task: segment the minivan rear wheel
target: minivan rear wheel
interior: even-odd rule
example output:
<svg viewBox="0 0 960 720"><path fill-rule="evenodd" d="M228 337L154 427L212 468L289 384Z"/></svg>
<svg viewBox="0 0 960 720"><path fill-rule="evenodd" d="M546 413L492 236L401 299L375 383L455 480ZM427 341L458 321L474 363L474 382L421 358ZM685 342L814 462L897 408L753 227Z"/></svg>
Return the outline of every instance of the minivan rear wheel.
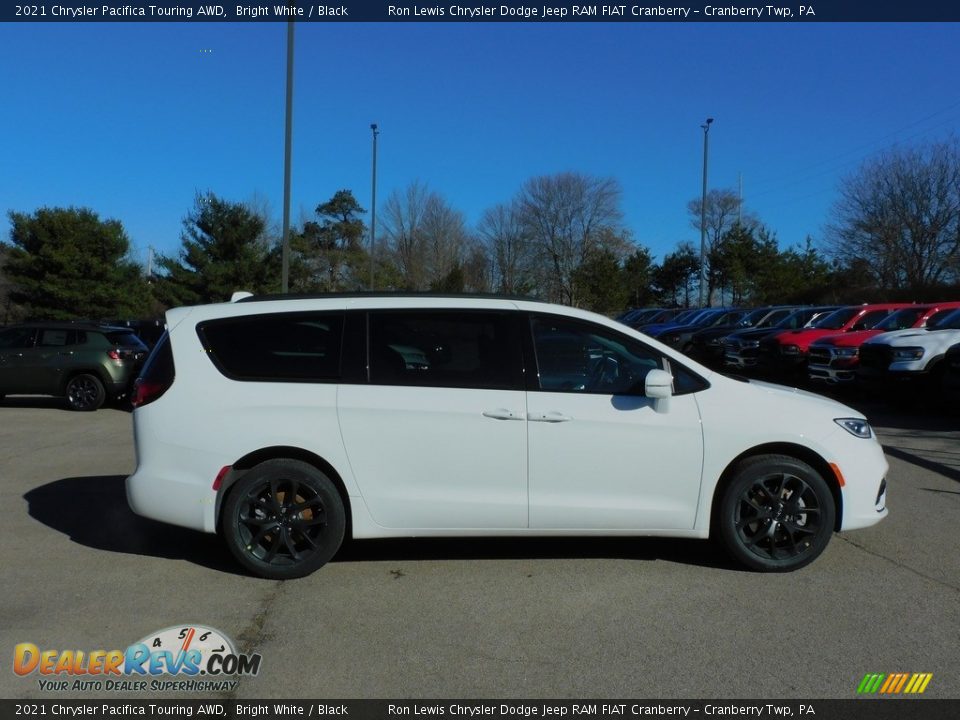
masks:
<svg viewBox="0 0 960 720"><path fill-rule="evenodd" d="M734 478L726 488L720 504L718 521L720 536L728 551L734 559L754 570L769 572L791 571L807 565L821 554L831 538L835 521L835 502L829 487L821 475L808 464L790 456L764 455L746 459L736 468Z"/></svg>
<svg viewBox="0 0 960 720"><path fill-rule="evenodd" d="M231 552L243 566L256 575L271 579L291 579L305 576L317 570L332 558L342 544L345 528L345 511L339 492L331 480L317 468L304 462L290 459L275 459L261 463L250 470L230 489L224 504L221 527L222 533Z"/></svg>

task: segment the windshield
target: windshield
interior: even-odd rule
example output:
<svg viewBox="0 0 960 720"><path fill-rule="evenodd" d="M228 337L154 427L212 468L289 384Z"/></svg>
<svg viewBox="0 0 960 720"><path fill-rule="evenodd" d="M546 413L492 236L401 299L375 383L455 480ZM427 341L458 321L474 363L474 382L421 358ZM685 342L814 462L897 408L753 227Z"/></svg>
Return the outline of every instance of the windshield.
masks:
<svg viewBox="0 0 960 720"><path fill-rule="evenodd" d="M847 323L861 312L861 307L847 307L840 309L813 323L811 327L819 329L838 330L842 329Z"/></svg>
<svg viewBox="0 0 960 720"><path fill-rule="evenodd" d="M755 327L759 328L780 327L784 321L793 315L798 314L788 309L782 309L768 313L770 314L761 320Z"/></svg>
<svg viewBox="0 0 960 720"><path fill-rule="evenodd" d="M816 310L811 308L807 308L794 311L778 322L775 327L789 329L797 329L802 327L816 314Z"/></svg>
<svg viewBox="0 0 960 720"><path fill-rule="evenodd" d="M707 327L711 326L718 317L723 314L723 311L716 309L709 309L704 311L690 320L685 324Z"/></svg>
<svg viewBox="0 0 960 720"><path fill-rule="evenodd" d="M914 327L920 318L930 307L912 307L910 308L904 308L889 315L872 328L884 332L911 328Z"/></svg>
<svg viewBox="0 0 960 720"><path fill-rule="evenodd" d="M960 329L960 309L955 309L937 322L935 326L928 328L931 329Z"/></svg>
<svg viewBox="0 0 960 720"><path fill-rule="evenodd" d="M708 327L713 327L730 326L738 324L738 321L744 316L744 311L735 311L723 312L719 313L708 322Z"/></svg>
<svg viewBox="0 0 960 720"><path fill-rule="evenodd" d="M146 350L147 348L139 338L131 331L110 331L104 333L111 345L120 347L131 348L139 350Z"/></svg>
<svg viewBox="0 0 960 720"><path fill-rule="evenodd" d="M739 325L745 327L751 327L757 324L769 314L771 313L770 308L760 308L750 312L740 320Z"/></svg>
<svg viewBox="0 0 960 720"><path fill-rule="evenodd" d="M673 320L675 324L680 325L696 322L706 311L702 309L692 309L676 316Z"/></svg>

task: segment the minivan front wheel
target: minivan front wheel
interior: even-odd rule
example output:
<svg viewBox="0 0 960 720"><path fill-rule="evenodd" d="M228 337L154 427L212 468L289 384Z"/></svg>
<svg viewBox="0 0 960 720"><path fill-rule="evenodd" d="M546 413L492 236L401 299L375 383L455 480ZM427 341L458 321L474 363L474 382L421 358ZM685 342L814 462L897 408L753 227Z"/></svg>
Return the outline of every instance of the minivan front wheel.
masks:
<svg viewBox="0 0 960 720"><path fill-rule="evenodd" d="M231 552L243 566L256 575L271 579L291 579L305 576L317 570L332 558L342 544L345 528L345 510L338 490L328 477L312 465L292 459L276 459L264 462L251 469L231 488L224 504L221 525L222 533Z"/></svg>
<svg viewBox="0 0 960 720"><path fill-rule="evenodd" d="M754 570L769 572L780 572L798 569L810 563L822 553L831 538L835 521L835 505L833 495L822 476L809 465L795 458L777 455L765 455L746 459L737 468L732 481L726 488L720 504L718 523L721 540L734 559Z"/></svg>
<svg viewBox="0 0 960 720"><path fill-rule="evenodd" d="M66 401L70 409L78 411L91 411L96 410L102 406L106 398L106 391L103 384L97 376L85 373L77 375L70 379L65 388Z"/></svg>

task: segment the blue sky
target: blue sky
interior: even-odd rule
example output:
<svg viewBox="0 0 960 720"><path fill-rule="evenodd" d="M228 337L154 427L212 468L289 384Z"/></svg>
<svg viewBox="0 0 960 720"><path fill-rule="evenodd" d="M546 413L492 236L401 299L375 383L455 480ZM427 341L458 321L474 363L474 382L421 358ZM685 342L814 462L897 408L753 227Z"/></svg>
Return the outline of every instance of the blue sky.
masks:
<svg viewBox="0 0 960 720"><path fill-rule="evenodd" d="M570 170L619 179L626 221L636 240L660 257L684 239L699 242L699 232L690 227L686 204L701 193L703 119L712 116L709 186L735 189L742 174L745 206L775 231L783 247L823 237L840 179L883 148L945 138L960 131L960 24L779 24L775 23L305 24L296 28L292 217L297 222L340 188L349 188L369 210L371 183L371 122L379 123L378 202L417 179L442 195L474 225L486 207L509 201L527 178ZM123 222L141 262L149 245L168 255L178 250L181 224L199 190L237 201L266 200L278 223L282 210L286 23L0 24L0 134L4 146L0 172L0 239L9 237L8 210L31 212L42 206L85 206Z"/></svg>

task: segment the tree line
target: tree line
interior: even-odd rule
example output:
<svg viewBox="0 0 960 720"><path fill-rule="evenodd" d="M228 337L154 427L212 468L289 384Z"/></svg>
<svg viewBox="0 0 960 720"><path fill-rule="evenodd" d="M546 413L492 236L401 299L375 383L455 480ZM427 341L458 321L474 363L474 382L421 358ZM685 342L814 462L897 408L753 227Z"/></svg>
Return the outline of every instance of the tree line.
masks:
<svg viewBox="0 0 960 720"><path fill-rule="evenodd" d="M622 190L617 180L571 172L529 178L510 200L485 210L475 228L441 195L418 180L390 194L379 211L373 249L365 211L348 188L316 205L313 217L291 231L289 242L290 292L383 291L484 292L528 296L609 313L637 305L696 305L701 274L699 245L683 239L657 263L648 248L636 242L622 218ZM960 279L960 147L955 139L926 145L891 149L872 158L842 181L824 242L819 249L809 236L802 245L782 249L773 230L745 207L734 190L714 189L706 197L705 299L712 305L817 302L858 302L887 298L923 300L958 294ZM88 208L42 208L32 213L10 212L10 242L0 245L0 323L20 318L105 318L156 316L170 306L224 301L238 288L264 294L280 292L281 241L264 209L209 193L199 193L184 219L177 253L159 257L150 276L132 259L129 239L119 220L103 219ZM702 200L698 197L686 205L691 227L699 235Z"/></svg>

